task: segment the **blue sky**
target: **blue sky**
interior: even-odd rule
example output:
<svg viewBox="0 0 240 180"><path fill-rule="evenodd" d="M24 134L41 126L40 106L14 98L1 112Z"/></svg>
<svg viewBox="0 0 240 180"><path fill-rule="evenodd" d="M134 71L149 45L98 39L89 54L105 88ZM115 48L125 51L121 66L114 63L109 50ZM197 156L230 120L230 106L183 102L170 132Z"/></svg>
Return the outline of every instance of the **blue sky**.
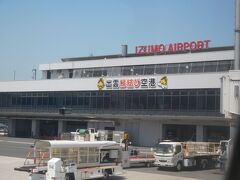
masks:
<svg viewBox="0 0 240 180"><path fill-rule="evenodd" d="M234 0L37 0L0 0L0 81L13 80L13 72L16 71L16 80L30 80L32 77L32 68L38 68L39 64L59 62L61 58L95 55L117 54L121 53L121 44L128 44L130 53L134 53L135 46L140 45L147 45L165 43L171 43L196 40L211 40L210 47L234 45ZM41 74L38 71L38 80Z"/></svg>

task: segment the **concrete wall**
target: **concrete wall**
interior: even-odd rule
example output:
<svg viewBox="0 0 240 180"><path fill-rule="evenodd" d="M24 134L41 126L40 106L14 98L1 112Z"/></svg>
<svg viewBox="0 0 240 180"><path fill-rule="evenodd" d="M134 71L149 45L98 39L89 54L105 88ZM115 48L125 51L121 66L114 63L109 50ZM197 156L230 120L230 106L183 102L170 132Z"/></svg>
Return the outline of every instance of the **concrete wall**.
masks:
<svg viewBox="0 0 240 180"><path fill-rule="evenodd" d="M140 130L139 137L139 145L142 146L152 146L156 144L160 141L162 140L162 123L158 121L146 121L140 122L139 132Z"/></svg>
<svg viewBox="0 0 240 180"><path fill-rule="evenodd" d="M0 82L0 92L36 92L47 91L51 92L56 91L94 91L98 90L97 83L98 85L99 78L83 78L79 79L62 79L46 80L24 81L18 81ZM183 74L171 74L167 75L168 81L168 89L186 89L217 88L221 87L220 79L225 73L218 72L220 73L205 73ZM154 78L159 79L163 77L158 75L152 76L148 76L132 76L113 78L103 78L104 81L111 79L111 80L116 79L139 79L148 77L149 78ZM153 89L162 89L162 87L157 86ZM103 90L107 88L105 86ZM137 88L140 89L142 88Z"/></svg>

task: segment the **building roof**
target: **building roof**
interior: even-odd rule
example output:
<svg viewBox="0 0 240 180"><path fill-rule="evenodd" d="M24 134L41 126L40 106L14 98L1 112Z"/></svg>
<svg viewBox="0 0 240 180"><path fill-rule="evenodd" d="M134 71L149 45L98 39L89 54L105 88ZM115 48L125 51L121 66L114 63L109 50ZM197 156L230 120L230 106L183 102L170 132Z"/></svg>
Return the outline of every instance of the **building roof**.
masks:
<svg viewBox="0 0 240 180"><path fill-rule="evenodd" d="M119 145L119 144L113 141L79 141L61 140L40 140L42 141L37 141L35 145L36 148L45 148L49 147L54 148L68 148L73 147L71 148L88 147L96 147L101 148L106 147Z"/></svg>
<svg viewBox="0 0 240 180"><path fill-rule="evenodd" d="M94 56L83 57L65 58L61 58L62 62L80 61L90 60L107 59L123 58L124 57L126 58L131 57L135 57L152 56L164 55L175 54L180 54L193 53L206 52L219 51L230 50L234 50L234 46L225 46L223 47L215 47L206 49L202 49L193 51L188 51L190 50L184 51L172 52L158 53L140 54L130 53L132 54L127 54L126 56L122 56L121 54L110 55Z"/></svg>

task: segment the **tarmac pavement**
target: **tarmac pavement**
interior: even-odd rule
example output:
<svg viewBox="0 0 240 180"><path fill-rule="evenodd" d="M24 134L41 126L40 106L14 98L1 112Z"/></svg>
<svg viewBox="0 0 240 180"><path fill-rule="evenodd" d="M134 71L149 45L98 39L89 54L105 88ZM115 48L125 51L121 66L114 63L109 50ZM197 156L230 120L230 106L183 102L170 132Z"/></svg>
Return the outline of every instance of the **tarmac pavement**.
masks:
<svg viewBox="0 0 240 180"><path fill-rule="evenodd" d="M14 171L14 169L15 167L19 167L23 165L25 159L21 158L15 158L4 156L0 156L0 179L3 180L27 180L28 178L28 174L26 172Z"/></svg>
<svg viewBox="0 0 240 180"><path fill-rule="evenodd" d="M25 159L23 158L19 158L3 156L0 156L0 179L3 180L27 180L28 178L28 173L26 172L14 171L15 166L16 167L19 167L23 165ZM145 179L153 180L157 180L161 179L166 180L198 180L200 179L181 177L167 175L157 174L146 173L133 171L124 170L125 172L124 176L112 177L109 178L109 180L147 180Z"/></svg>

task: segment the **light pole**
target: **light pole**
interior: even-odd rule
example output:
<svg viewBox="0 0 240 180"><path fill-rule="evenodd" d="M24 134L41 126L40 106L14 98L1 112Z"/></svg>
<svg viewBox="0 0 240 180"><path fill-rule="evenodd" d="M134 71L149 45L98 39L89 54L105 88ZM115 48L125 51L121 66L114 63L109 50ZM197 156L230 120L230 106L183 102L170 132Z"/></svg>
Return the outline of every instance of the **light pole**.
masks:
<svg viewBox="0 0 240 180"><path fill-rule="evenodd" d="M238 0L236 0L235 9L236 7L235 14L235 57L234 70L240 70L240 1Z"/></svg>
<svg viewBox="0 0 240 180"><path fill-rule="evenodd" d="M15 82L16 74L16 70L14 70L13 74L13 78Z"/></svg>

